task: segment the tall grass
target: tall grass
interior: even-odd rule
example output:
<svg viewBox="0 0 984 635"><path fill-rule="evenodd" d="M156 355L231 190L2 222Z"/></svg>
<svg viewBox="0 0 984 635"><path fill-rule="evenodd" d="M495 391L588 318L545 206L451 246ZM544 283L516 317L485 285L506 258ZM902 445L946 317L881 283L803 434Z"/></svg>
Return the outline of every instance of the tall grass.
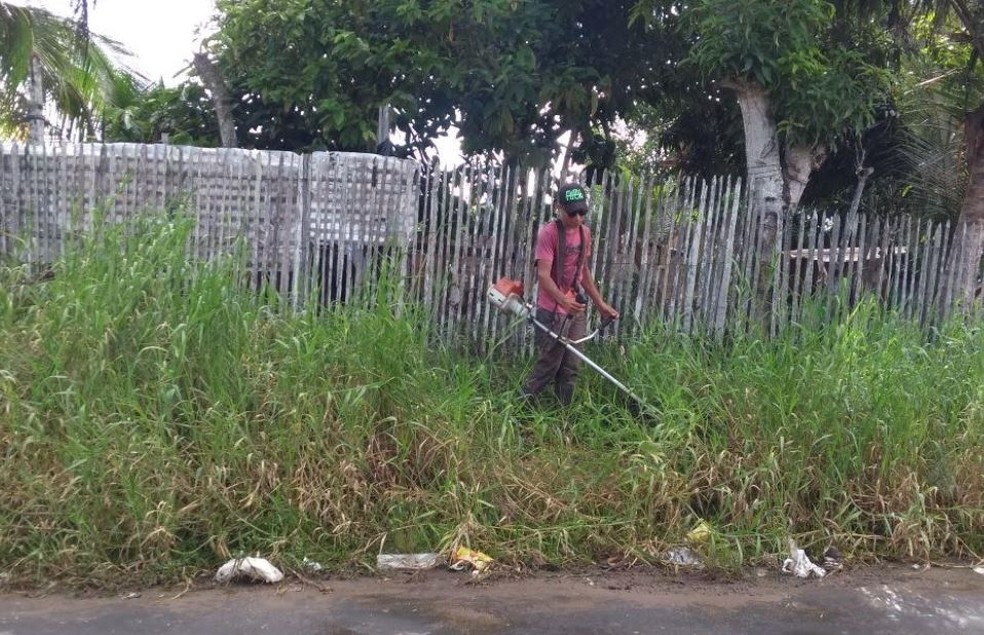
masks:
<svg viewBox="0 0 984 635"><path fill-rule="evenodd" d="M979 328L954 322L936 333L932 343L907 323L864 303L838 326L793 328L768 342L740 337L722 346L655 328L637 341L589 348L593 355L659 408L658 416L634 417L602 379L585 368L574 408L528 410L512 400L529 360L472 357L435 347L422 311L399 300L399 288L384 281L357 303L296 313L282 311L275 296L247 291L238 259L202 265L185 259L190 220L147 220L135 231L105 227L55 266L51 279L37 281L24 266L0 268L0 568L23 578L83 576L94 582L170 580L212 567L231 555L259 553L291 567L307 556L335 569L371 563L377 551L431 551L461 541L507 561L560 564L612 558L655 562L701 518L714 527L710 542L699 546L709 563L727 567L749 562L773 562L790 535L809 547L835 542L852 557L975 558L984 548L984 494L981 434L984 366Z"/></svg>

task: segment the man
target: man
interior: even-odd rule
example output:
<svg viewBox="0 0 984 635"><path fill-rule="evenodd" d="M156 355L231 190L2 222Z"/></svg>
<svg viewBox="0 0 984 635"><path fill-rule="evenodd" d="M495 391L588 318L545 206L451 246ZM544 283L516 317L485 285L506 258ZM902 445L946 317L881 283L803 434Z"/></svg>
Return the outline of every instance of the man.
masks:
<svg viewBox="0 0 984 635"><path fill-rule="evenodd" d="M576 184L566 184L557 191L554 198L554 208L557 218L541 227L538 234L534 255L538 284L536 319L554 332L573 340L583 337L586 331L586 319L583 289L603 318L617 319L620 314L603 300L588 267L591 254L591 234L584 222L589 208L585 189ZM528 400L536 397L552 382L558 401L565 406L571 404L575 381L581 360L550 335L538 330L536 336L538 359L521 392L521 396Z"/></svg>

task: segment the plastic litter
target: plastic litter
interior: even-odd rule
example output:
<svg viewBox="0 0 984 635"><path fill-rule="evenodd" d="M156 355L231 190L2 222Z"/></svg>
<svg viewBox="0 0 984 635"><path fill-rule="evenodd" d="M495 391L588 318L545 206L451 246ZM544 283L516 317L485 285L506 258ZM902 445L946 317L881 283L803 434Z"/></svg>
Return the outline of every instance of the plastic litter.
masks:
<svg viewBox="0 0 984 635"><path fill-rule="evenodd" d="M690 543L695 544L706 542L710 536L711 532L711 526L704 520L700 520L697 524L686 536L687 539Z"/></svg>
<svg viewBox="0 0 984 635"><path fill-rule="evenodd" d="M308 571L316 573L323 570L323 566L319 563L308 558L309 557L304 557L302 562L302 566Z"/></svg>
<svg viewBox="0 0 984 635"><path fill-rule="evenodd" d="M831 572L839 570L843 568L842 557L838 549L832 545L825 550L823 557L823 562L821 566L827 571Z"/></svg>
<svg viewBox="0 0 984 635"><path fill-rule="evenodd" d="M804 550L798 548L793 540L789 538L788 543L790 555L783 563L781 569L782 573L790 574L796 577L805 579L814 576L818 578L822 578L826 575L827 571L812 562L806 554Z"/></svg>
<svg viewBox="0 0 984 635"><path fill-rule="evenodd" d="M664 554L663 559L666 563L679 566L703 567L704 565L698 554L688 547L683 546L670 549Z"/></svg>
<svg viewBox="0 0 984 635"><path fill-rule="evenodd" d="M280 582L284 577L283 573L264 558L251 557L230 560L220 567L215 576L216 582L226 583L236 579L244 579L269 583Z"/></svg>
<svg viewBox="0 0 984 635"><path fill-rule="evenodd" d="M439 553L418 553L416 554L381 554L377 555L377 568L381 570L421 570L433 568L439 565L442 559Z"/></svg>
<svg viewBox="0 0 984 635"><path fill-rule="evenodd" d="M469 567L472 569L471 573L474 578L482 577L488 573L494 561L491 557L481 552L475 551L463 546L459 546L452 555L450 568L457 571L464 570Z"/></svg>

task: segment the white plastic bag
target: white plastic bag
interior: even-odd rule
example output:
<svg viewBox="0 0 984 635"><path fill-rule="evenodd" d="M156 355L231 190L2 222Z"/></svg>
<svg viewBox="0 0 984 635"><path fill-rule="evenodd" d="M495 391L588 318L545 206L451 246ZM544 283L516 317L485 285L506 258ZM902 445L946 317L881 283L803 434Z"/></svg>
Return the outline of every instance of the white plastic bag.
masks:
<svg viewBox="0 0 984 635"><path fill-rule="evenodd" d="M806 554L804 550L798 548L793 540L789 539L788 544L790 553L790 557L785 560L782 565L781 571L787 574L791 574L799 578L805 579L814 576L818 578L823 578L827 572L822 568L813 563Z"/></svg>
<svg viewBox="0 0 984 635"><path fill-rule="evenodd" d="M232 559L219 568L215 576L216 582L226 583L236 578L242 578L269 583L280 582L284 577L283 573L264 558L247 557L238 559Z"/></svg>

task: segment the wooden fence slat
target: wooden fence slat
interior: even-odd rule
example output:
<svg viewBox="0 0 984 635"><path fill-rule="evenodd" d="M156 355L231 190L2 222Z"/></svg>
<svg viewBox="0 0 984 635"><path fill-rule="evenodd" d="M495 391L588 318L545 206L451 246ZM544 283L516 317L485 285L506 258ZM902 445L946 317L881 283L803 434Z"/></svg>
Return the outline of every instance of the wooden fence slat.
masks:
<svg viewBox="0 0 984 635"><path fill-rule="evenodd" d="M914 308L913 319L920 324L924 324L925 318L925 306L928 290L928 285L931 275L929 269L930 264L933 258L932 248L933 238L933 223L927 220L921 241L922 245L921 254L914 294L916 300Z"/></svg>
<svg viewBox="0 0 984 635"><path fill-rule="evenodd" d="M774 287L777 298L775 305L775 331L780 332L792 322L792 308L789 303L794 299L791 295L791 283L793 272L793 259L788 256L793 252L795 235L791 228L792 223L785 219L780 222L782 230L779 235L779 252L775 255L776 265L776 282Z"/></svg>
<svg viewBox="0 0 984 635"><path fill-rule="evenodd" d="M850 300L853 304L859 302L863 296L863 280L869 254L868 249L868 217L862 214L859 218L859 230L857 245L858 260L850 278L851 289L850 296Z"/></svg>
<svg viewBox="0 0 984 635"><path fill-rule="evenodd" d="M691 333L693 329L695 296L696 286L700 260L704 227L709 215L707 208L710 187L704 184L699 193L700 201L697 205L697 218L690 217L693 228L693 232L690 238L688 251L684 292L683 299L683 311L682 315L684 332Z"/></svg>
<svg viewBox="0 0 984 635"><path fill-rule="evenodd" d="M697 285L699 285L698 298L698 310L697 314L700 332L706 333L710 331L709 327L711 310L712 285L715 275L717 259L715 237L719 222L718 218L719 190L722 178L714 177L710 182L704 226L702 230L702 251L699 264Z"/></svg>
<svg viewBox="0 0 984 635"><path fill-rule="evenodd" d="M682 291L685 287L687 263L689 256L693 226L692 209L696 183L695 179L689 178L685 180L683 199L683 206L679 210L680 223L679 228L681 233L679 245L677 252L680 256L671 259L671 270L669 276L668 300L669 299L668 315L677 316L677 305L683 305Z"/></svg>
<svg viewBox="0 0 984 635"><path fill-rule="evenodd" d="M938 280L939 289L938 294L936 318L941 322L947 319L951 308L952 286L950 279L952 258L954 253L954 235L952 223L948 220L944 225L941 238L943 247L941 257L941 262Z"/></svg>
<svg viewBox="0 0 984 635"><path fill-rule="evenodd" d="M730 289L732 285L732 271L734 264L734 252L737 233L739 211L742 197L742 183L741 179L734 179L728 189L731 193L730 208L727 217L724 239L724 260L716 307L716 314L714 328L714 332L719 339L725 335L729 308Z"/></svg>

